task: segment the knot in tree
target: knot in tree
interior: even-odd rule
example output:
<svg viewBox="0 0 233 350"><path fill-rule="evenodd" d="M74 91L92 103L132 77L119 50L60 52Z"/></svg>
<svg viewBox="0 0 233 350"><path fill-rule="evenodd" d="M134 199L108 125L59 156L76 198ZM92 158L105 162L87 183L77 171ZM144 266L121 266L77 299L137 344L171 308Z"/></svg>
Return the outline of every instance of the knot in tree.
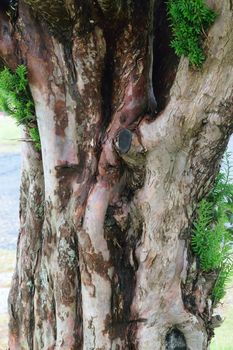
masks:
<svg viewBox="0 0 233 350"><path fill-rule="evenodd" d="M187 350L186 341L184 336L182 332L179 330L175 328L171 330L170 330L166 336L166 350Z"/></svg>
<svg viewBox="0 0 233 350"><path fill-rule="evenodd" d="M116 140L115 144L117 148L119 153L125 154L126 153L130 150L132 139L132 133L130 130L126 129L122 129L117 136L117 140Z"/></svg>

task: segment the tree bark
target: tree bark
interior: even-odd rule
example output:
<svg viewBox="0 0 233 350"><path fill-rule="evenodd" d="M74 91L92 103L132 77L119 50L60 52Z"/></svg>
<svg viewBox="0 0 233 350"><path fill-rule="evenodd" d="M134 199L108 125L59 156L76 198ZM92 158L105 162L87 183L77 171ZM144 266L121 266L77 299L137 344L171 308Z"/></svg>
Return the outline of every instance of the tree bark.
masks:
<svg viewBox="0 0 233 350"><path fill-rule="evenodd" d="M218 171L221 158L233 129L233 72L232 7L230 1L214 0L208 3L218 12L218 17L208 33L205 42L206 60L201 70L192 69L186 58L176 59L169 47L170 34L164 2L158 0L136 1L126 5L123 1L72 1L60 0L51 6L49 1L19 0L16 17L10 19L5 8L0 8L0 57L11 70L21 63L27 65L29 84L34 102L42 149L41 154L29 143L24 144L20 206L20 231L17 250L17 264L9 298L9 349L86 349L118 350L123 349L163 350L182 349L196 350L207 349L213 333L211 323L213 309L210 294L215 278L197 269L190 245L193 219L198 202L209 191Z"/></svg>
<svg viewBox="0 0 233 350"><path fill-rule="evenodd" d="M34 317L34 312L36 308L36 294L37 274L40 267L42 234L42 228L44 216L44 194L43 169L40 155L34 149L31 143L24 143L22 147L22 166L20 196L20 229L17 247L17 265L12 282L12 286L9 297L9 313L10 317L9 328L10 332L9 343L9 347L15 349L33 349L33 337L35 320ZM28 138L27 132L24 136Z"/></svg>

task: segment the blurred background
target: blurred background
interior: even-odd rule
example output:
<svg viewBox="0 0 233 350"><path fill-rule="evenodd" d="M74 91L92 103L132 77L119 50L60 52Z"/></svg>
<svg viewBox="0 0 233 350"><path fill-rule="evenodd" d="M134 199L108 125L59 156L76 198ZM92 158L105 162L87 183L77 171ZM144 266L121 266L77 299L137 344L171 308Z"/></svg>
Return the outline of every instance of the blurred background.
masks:
<svg viewBox="0 0 233 350"><path fill-rule="evenodd" d="M12 276L15 264L16 246L17 242L19 219L18 221L19 201L20 171L20 130L12 119L5 116L0 111L0 350L7 350L8 317L7 314L7 300ZM220 314L224 319L223 325L215 330L215 337L212 342L210 350L233 350L233 278L232 278L227 289L227 293L223 301L216 310L215 314ZM233 165L233 136L229 143L228 149L231 153L231 159Z"/></svg>
<svg viewBox="0 0 233 350"><path fill-rule="evenodd" d="M20 167L20 130L12 119L7 117L0 113L0 350L3 350L7 349L8 318L7 315L7 301L12 275L15 263L16 248L19 222L18 218L19 206Z"/></svg>

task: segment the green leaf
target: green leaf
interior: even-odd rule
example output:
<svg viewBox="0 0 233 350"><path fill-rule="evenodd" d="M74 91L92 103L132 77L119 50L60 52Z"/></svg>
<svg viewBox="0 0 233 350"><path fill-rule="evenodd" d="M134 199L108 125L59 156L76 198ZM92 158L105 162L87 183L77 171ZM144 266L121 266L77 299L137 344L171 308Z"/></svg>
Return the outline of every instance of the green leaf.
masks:
<svg viewBox="0 0 233 350"><path fill-rule="evenodd" d="M35 144L36 149L39 150L40 146L39 134L36 126L35 113L34 103L30 93L27 77L27 71L25 65L19 65L14 73L9 68L4 68L0 73L0 110L4 112L16 120L17 124L26 126L29 130L30 134L30 129L33 130L30 135L33 140ZM32 127L33 124L35 127Z"/></svg>
<svg viewBox="0 0 233 350"><path fill-rule="evenodd" d="M178 56L184 56L188 57L191 64L197 67L201 67L205 59L205 55L202 48L202 44L204 37L204 31L214 22L216 15L214 11L206 6L203 0L168 0L167 5L167 11L173 38L170 45Z"/></svg>
<svg viewBox="0 0 233 350"><path fill-rule="evenodd" d="M230 170L232 167L230 163L230 155L228 152L225 156L222 168L215 181L213 188L206 198L202 199L197 210L197 219L193 225L193 233L191 243L193 252L196 254L199 259L201 269L207 272L215 270L218 276L213 289L212 294L214 305L218 303L225 294L225 288L229 278L233 273L233 254L232 250L233 246L233 230L232 226L229 226L233 220L233 184L231 183Z"/></svg>

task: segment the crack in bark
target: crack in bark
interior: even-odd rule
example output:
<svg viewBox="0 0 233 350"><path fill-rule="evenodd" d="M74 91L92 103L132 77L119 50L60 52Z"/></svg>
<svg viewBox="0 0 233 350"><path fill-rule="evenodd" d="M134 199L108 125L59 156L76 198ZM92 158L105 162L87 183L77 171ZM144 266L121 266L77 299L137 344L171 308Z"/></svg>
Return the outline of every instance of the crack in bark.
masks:
<svg viewBox="0 0 233 350"><path fill-rule="evenodd" d="M153 82L154 90L158 105L158 113L164 110L170 98L170 90L175 79L178 66L179 60L174 51L170 46L171 38L171 32L169 23L167 17L167 2L163 0L160 0L156 2L154 14L155 29L154 36L154 52L153 75Z"/></svg>

